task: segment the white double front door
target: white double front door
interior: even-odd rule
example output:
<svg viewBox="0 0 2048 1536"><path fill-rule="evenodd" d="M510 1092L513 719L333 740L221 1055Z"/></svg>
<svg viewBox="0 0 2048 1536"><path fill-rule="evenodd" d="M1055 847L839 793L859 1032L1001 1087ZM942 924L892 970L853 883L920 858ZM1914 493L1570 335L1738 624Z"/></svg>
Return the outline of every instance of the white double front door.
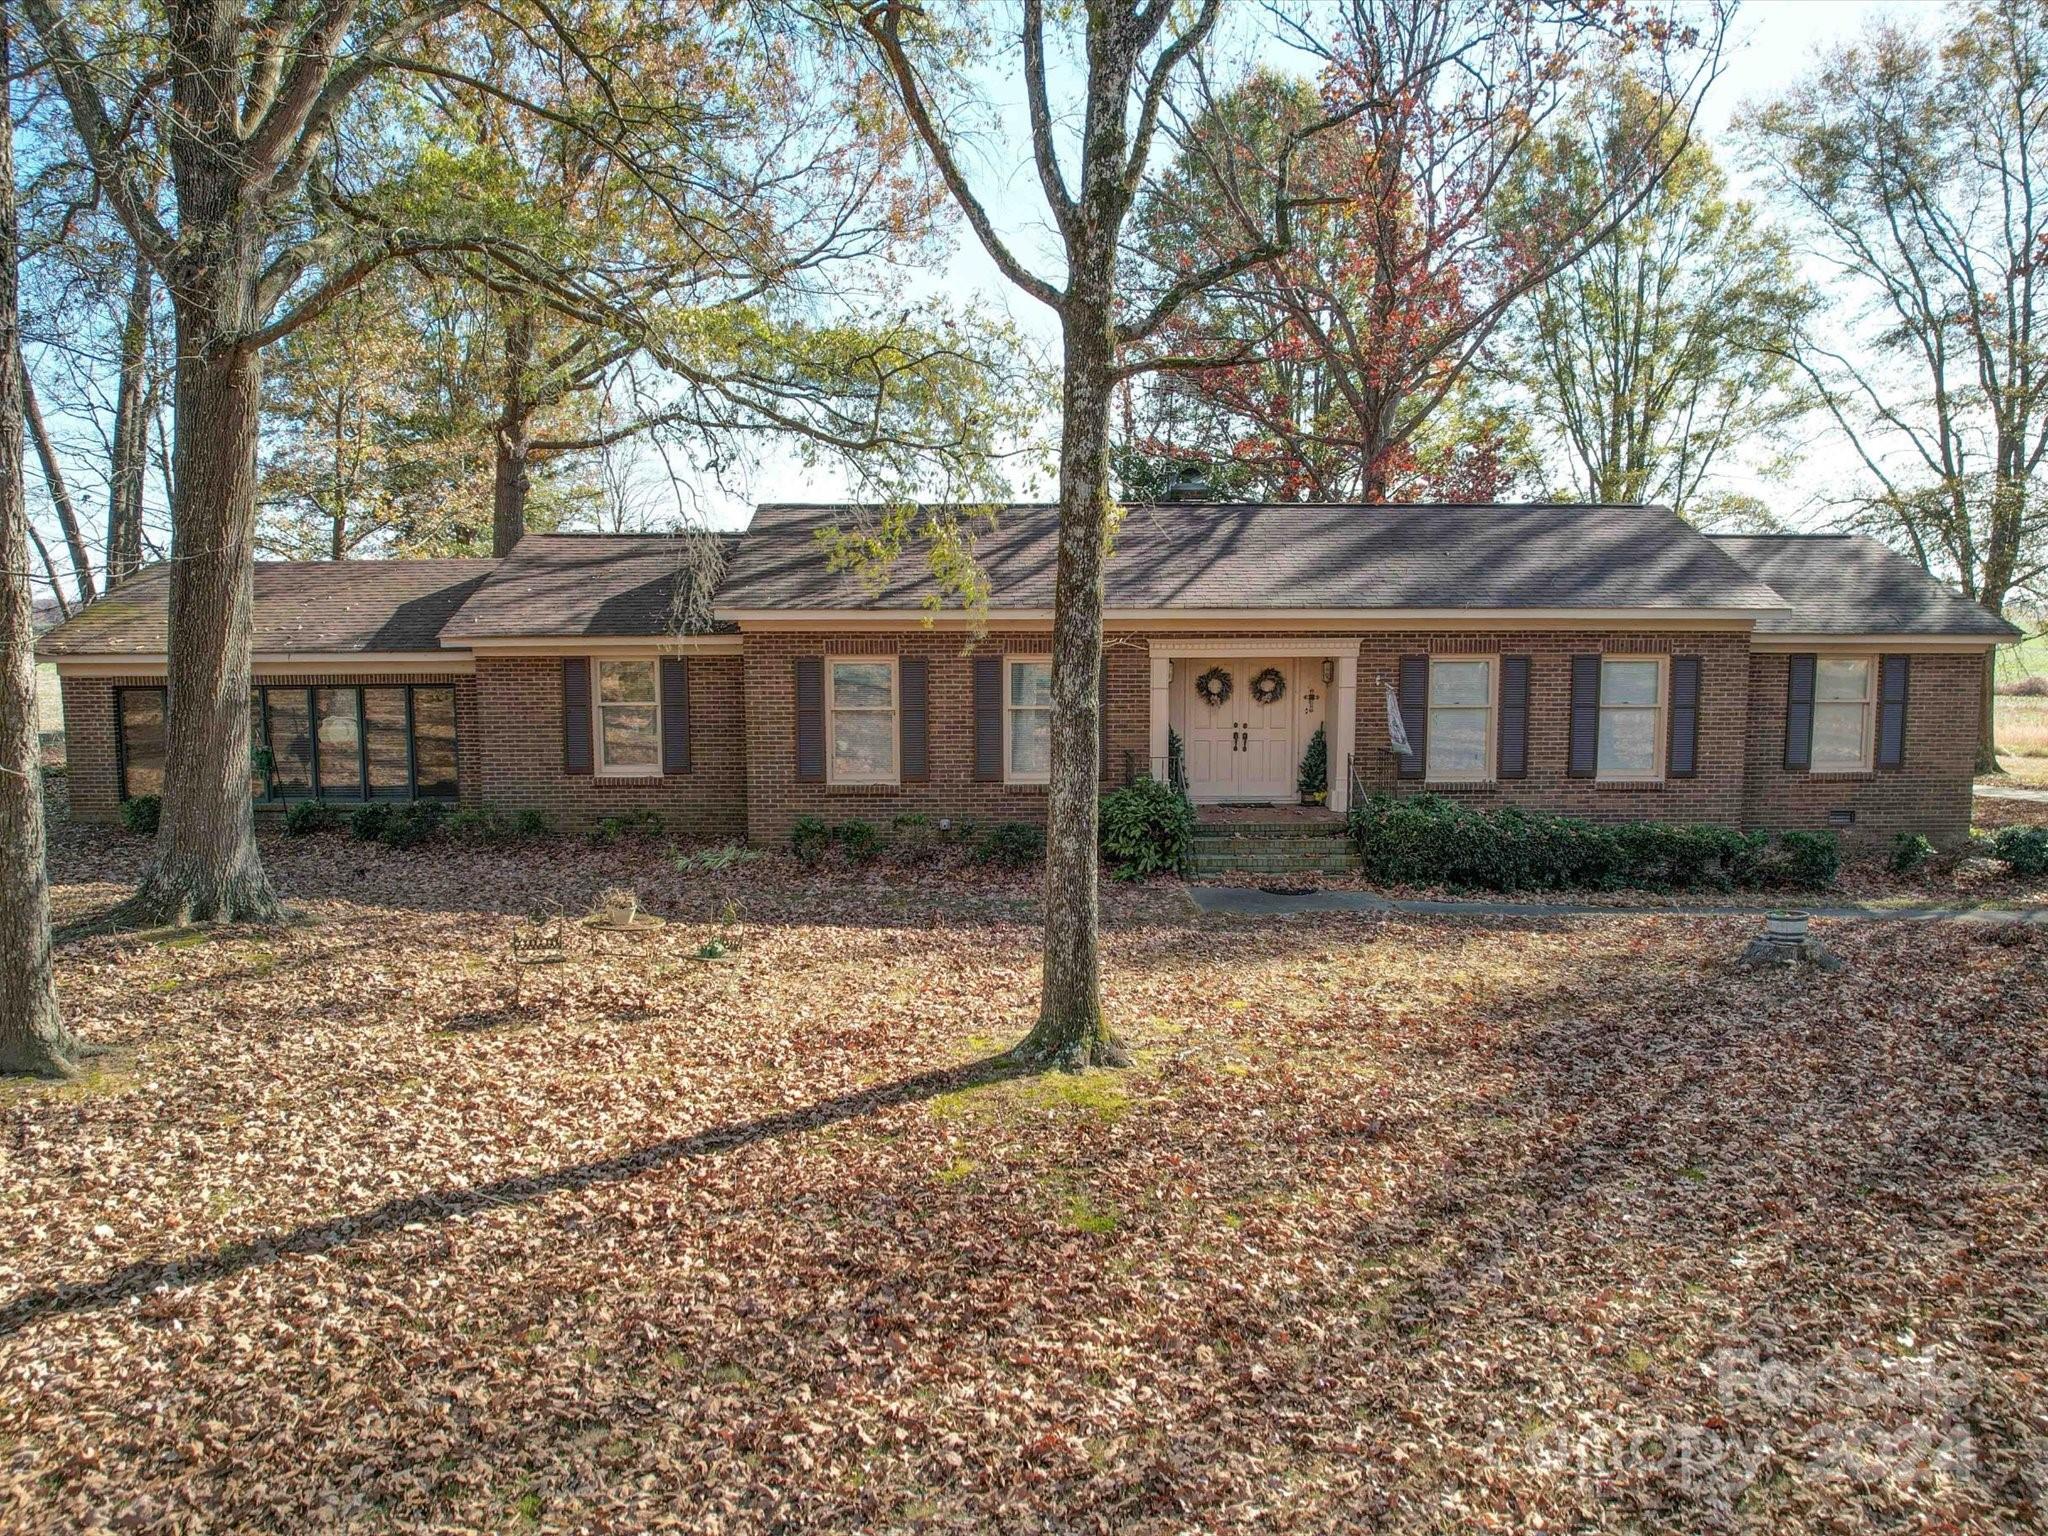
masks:
<svg viewBox="0 0 2048 1536"><path fill-rule="evenodd" d="M1172 717L1180 723L1189 793L1195 801L1287 802L1295 799L1300 756L1323 713L1320 659L1223 658L1212 660L1177 658L1174 662ZM1213 704L1200 687L1201 679L1214 671L1229 679L1228 697ZM1261 701L1254 682L1270 670L1281 679L1278 696Z"/></svg>

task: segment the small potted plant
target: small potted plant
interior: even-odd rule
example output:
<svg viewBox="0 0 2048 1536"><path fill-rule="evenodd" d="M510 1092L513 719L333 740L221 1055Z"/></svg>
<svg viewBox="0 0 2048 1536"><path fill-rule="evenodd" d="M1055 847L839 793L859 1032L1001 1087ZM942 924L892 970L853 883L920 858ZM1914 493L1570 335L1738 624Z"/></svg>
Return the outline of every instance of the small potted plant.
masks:
<svg viewBox="0 0 2048 1536"><path fill-rule="evenodd" d="M1327 798L1328 784L1327 744L1324 727L1318 725L1307 746L1298 770L1298 788L1301 804L1305 806L1324 804Z"/></svg>

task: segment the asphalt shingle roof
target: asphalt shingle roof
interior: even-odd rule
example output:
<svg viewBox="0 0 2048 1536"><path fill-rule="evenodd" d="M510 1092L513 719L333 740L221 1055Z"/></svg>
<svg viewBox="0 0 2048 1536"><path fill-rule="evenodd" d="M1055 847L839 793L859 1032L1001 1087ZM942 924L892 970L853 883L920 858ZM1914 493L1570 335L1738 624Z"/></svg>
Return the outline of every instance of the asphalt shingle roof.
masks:
<svg viewBox="0 0 2048 1536"><path fill-rule="evenodd" d="M1591 609L1755 612L1759 633L2012 636L2018 631L1874 540L1859 535L1703 536L1662 508L1564 506L1273 506L1169 504L1131 510L1106 570L1106 606L1118 611ZM937 591L921 549L907 550L879 584L830 568L818 535L874 515L855 506L763 505L746 535L528 535L508 558L331 562L259 562L255 574L254 648L259 654L427 651L486 638L663 636L674 628L681 582L706 580L722 564L718 612L916 609ZM43 636L37 652L51 658L163 653L168 568L147 569ZM1050 610L1057 530L1057 508L1042 504L1010 507L974 537L995 610Z"/></svg>
<svg viewBox="0 0 2048 1536"><path fill-rule="evenodd" d="M650 535L530 534L522 539L441 633L451 645L483 638L661 636L675 629L679 584L694 571L703 580L707 560L722 563L730 554L735 535Z"/></svg>
<svg viewBox="0 0 2048 1536"><path fill-rule="evenodd" d="M475 558L322 562L258 562L254 570L252 644L257 653L427 652L439 649L441 630L498 562ZM158 655L165 653L169 566L151 565L42 636L37 652L44 657Z"/></svg>
<svg viewBox="0 0 2048 1536"><path fill-rule="evenodd" d="M1106 574L1106 605L1113 610L1373 609L1776 609L1782 602L1768 587L1670 512L1661 508L1564 506L1390 506L1165 504L1133 508L1123 522ZM907 550L879 584L829 569L818 541L821 529L858 526L872 511L843 506L763 505L741 540L717 599L720 613L781 609L896 609L917 607L937 592L921 550ZM990 608L1050 610L1057 539L1057 507L1037 504L1008 507L975 537L976 557L990 579Z"/></svg>
<svg viewBox="0 0 2048 1536"><path fill-rule="evenodd" d="M1715 536L1712 542L1786 598L1790 608L1760 619L1756 631L1765 634L1867 634L1983 636L1988 639L2018 636L2019 630L1978 604L1956 594L1910 560L1864 534Z"/></svg>

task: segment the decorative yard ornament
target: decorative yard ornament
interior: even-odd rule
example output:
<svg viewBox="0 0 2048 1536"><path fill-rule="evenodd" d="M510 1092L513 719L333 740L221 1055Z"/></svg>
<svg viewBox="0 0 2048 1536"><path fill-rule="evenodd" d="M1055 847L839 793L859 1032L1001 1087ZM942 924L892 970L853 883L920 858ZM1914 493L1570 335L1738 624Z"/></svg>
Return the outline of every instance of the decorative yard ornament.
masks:
<svg viewBox="0 0 2048 1536"><path fill-rule="evenodd" d="M1195 689L1198 696L1212 708L1219 707L1231 698L1234 686L1231 674L1221 666L1213 666L1195 679Z"/></svg>
<svg viewBox="0 0 2048 1536"><path fill-rule="evenodd" d="M526 965L560 963L565 959L563 932L560 920L544 919L536 914L529 923L515 930L510 939L510 958L515 965Z"/></svg>
<svg viewBox="0 0 2048 1536"><path fill-rule="evenodd" d="M1252 681L1251 690L1254 700L1263 706L1278 703L1286 691L1285 678L1279 668L1268 667L1257 674Z"/></svg>
<svg viewBox="0 0 2048 1536"><path fill-rule="evenodd" d="M1383 681L1388 733L1392 752L1400 756L1409 756L1414 753L1404 722L1397 693L1393 686Z"/></svg>
<svg viewBox="0 0 2048 1536"><path fill-rule="evenodd" d="M637 893L629 887L613 887L601 892L591 913L584 921L586 927L606 931L635 934L641 934L663 927L665 919L638 911Z"/></svg>

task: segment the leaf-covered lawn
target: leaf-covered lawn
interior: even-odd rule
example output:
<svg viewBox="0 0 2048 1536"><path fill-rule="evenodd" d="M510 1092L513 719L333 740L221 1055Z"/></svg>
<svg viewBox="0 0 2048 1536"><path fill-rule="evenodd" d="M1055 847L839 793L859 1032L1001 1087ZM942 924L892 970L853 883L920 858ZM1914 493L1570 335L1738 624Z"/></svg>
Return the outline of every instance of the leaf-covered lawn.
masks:
<svg viewBox="0 0 2048 1536"><path fill-rule="evenodd" d="M961 875L806 875L774 858L715 875L680 875L653 849L395 853L327 838L269 846L271 868L312 921L283 931L81 941L60 955L70 1018L110 1051L78 1085L0 1088L0 1528L750 1530L2000 1530L2040 1521L2048 1475L2048 944L1911 924L1830 928L1845 972L1750 975L1729 964L1752 924L1677 916L1533 925L1320 918L1200 921L1173 887L1107 893L1109 1007L1140 1055L1131 1072L1016 1078L977 1066L1027 1028L1036 983L1031 883ZM574 934L568 964L513 973L507 936L533 906L579 906L624 880L672 924L650 940ZM137 854L123 838L63 831L59 899L74 915L113 895ZM736 945L723 961L687 958L714 935Z"/></svg>

